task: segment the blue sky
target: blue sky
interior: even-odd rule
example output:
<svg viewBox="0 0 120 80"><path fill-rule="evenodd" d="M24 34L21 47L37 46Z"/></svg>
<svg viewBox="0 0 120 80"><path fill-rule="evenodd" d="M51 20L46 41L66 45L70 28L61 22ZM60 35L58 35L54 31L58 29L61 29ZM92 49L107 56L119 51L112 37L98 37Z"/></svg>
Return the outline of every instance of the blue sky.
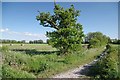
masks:
<svg viewBox="0 0 120 80"><path fill-rule="evenodd" d="M118 2L120 0L56 0L58 2ZM2 2L53 2L54 0L2 0Z"/></svg>
<svg viewBox="0 0 120 80"><path fill-rule="evenodd" d="M41 39L45 41L47 38L45 35L46 31L50 31L54 30L50 28L44 28L43 26L39 25L39 23L40 22L36 21L36 17L38 14L38 10L41 12L49 12L52 14L53 14L53 10L54 6L53 2L16 2L3 2L2 5L2 25L0 24L2 27L0 30L2 33L2 38L5 39L25 40L28 40ZM106 35L111 37L112 38L118 38L118 3L116 2L75 2L59 2L56 4L60 4L60 5L65 8L69 8L72 3L75 7L75 9L80 10L81 12L79 17L78 18L78 22L82 24L83 26L83 30L86 35L88 32L92 32L99 31Z"/></svg>

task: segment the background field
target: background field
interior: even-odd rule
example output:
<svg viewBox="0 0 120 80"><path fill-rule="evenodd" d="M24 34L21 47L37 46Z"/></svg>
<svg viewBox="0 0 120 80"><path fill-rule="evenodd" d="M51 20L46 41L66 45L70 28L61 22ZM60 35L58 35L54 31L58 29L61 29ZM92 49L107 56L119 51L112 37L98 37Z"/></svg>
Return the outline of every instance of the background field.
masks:
<svg viewBox="0 0 120 80"><path fill-rule="evenodd" d="M9 45L11 44L3 44L1 45L9 47L9 49L32 49L30 50L34 49L38 51L55 51L58 50L54 48L47 44L23 44L23 46L20 45L22 44L12 44L12 46Z"/></svg>

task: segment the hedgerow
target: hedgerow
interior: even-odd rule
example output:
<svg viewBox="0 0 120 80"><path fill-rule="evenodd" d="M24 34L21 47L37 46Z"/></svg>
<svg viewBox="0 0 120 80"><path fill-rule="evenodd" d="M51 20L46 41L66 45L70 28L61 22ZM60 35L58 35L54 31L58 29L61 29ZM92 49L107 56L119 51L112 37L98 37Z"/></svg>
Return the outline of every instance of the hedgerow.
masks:
<svg viewBox="0 0 120 80"><path fill-rule="evenodd" d="M118 69L118 62L119 64L118 59L118 47L109 47L106 55L102 58L95 64L94 64L92 68L90 68L89 74L93 77L94 77L95 80L109 80L107 79L111 80L119 78Z"/></svg>

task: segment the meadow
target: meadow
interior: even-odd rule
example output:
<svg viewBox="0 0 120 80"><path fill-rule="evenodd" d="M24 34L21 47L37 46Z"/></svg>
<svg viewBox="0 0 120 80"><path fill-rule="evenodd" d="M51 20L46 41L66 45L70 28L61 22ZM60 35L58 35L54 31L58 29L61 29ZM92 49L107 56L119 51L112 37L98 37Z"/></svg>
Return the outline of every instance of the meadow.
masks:
<svg viewBox="0 0 120 80"><path fill-rule="evenodd" d="M77 67L81 65L83 65L92 61L100 54L104 51L104 45L103 47L87 49L88 48L82 48L80 51L74 52L70 54L65 56L61 55L58 55L59 51L56 49L51 47L50 45L46 44L26 44L22 46L19 44L14 44L11 46L8 44L3 44L3 46L4 47L0 48L0 52L2 52L3 61L2 70L2 78L50 78L55 75L62 72L66 71L73 68Z"/></svg>

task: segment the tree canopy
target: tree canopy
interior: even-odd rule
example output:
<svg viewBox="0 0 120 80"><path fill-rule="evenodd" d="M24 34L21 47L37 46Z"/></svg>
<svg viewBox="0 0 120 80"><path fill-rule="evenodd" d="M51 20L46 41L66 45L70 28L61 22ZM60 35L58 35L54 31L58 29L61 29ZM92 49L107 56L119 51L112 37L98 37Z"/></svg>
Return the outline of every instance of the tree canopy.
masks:
<svg viewBox="0 0 120 80"><path fill-rule="evenodd" d="M87 34L86 38L85 38L88 43L89 43L89 47L98 47L104 45L105 45L109 42L110 38L105 35L104 35L100 32L91 32Z"/></svg>
<svg viewBox="0 0 120 80"><path fill-rule="evenodd" d="M73 51L79 49L80 49L82 40L84 36L83 31L82 32L83 28L82 25L79 23L77 23L77 18L80 14L80 11L79 10L75 10L74 6L72 4L70 8L66 9L65 9L59 5L55 4L54 10L54 14L52 15L51 16L50 12L39 12L39 15L37 16L36 17L37 20L40 21L40 25L45 26L43 27L48 27L56 29L52 32L46 32L46 36L49 38L48 42L49 40L49 44L58 49L63 53L65 53L65 54L71 51Z"/></svg>

